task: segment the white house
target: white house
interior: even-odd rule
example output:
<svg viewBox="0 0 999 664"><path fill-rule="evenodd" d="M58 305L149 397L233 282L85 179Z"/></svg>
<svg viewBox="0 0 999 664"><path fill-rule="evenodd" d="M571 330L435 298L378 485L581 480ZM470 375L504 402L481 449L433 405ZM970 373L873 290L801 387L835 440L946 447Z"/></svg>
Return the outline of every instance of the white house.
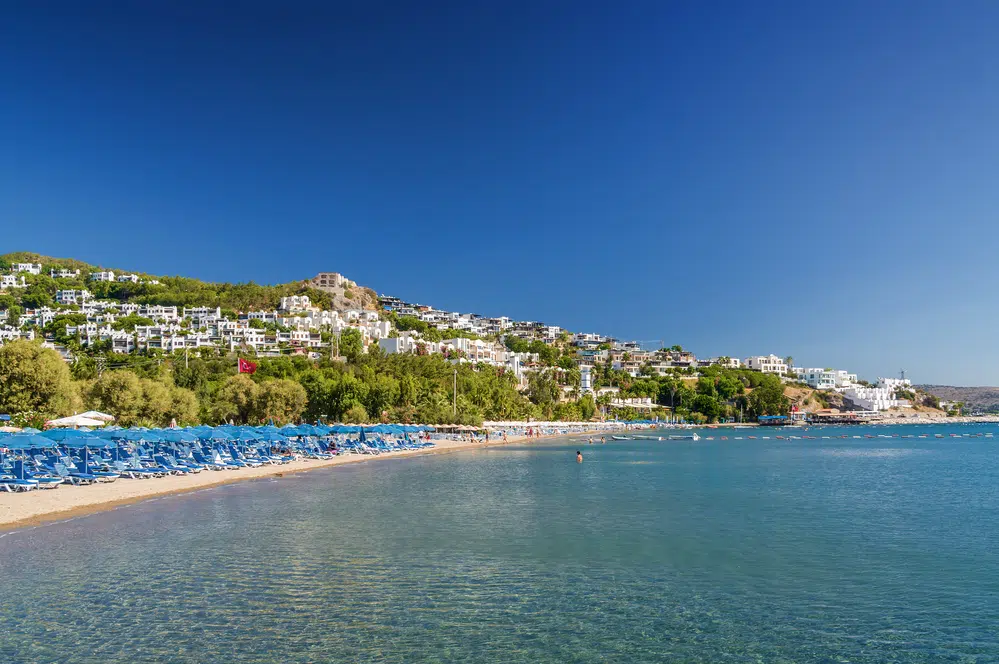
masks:
<svg viewBox="0 0 999 664"><path fill-rule="evenodd" d="M50 269L50 277L53 278L67 279L78 278L81 274L80 270L70 270L64 269L60 270Z"/></svg>
<svg viewBox="0 0 999 664"><path fill-rule="evenodd" d="M301 311L310 309L312 305L310 298L306 295L299 296L281 297L279 309L285 311Z"/></svg>
<svg viewBox="0 0 999 664"><path fill-rule="evenodd" d="M12 274L10 275L0 275L0 289L13 288L25 288L27 285L23 276L18 277L18 276Z"/></svg>
<svg viewBox="0 0 999 664"><path fill-rule="evenodd" d="M116 281L122 283L130 282L133 283L139 283L141 279L138 275L134 274L122 274L117 277Z"/></svg>
<svg viewBox="0 0 999 664"><path fill-rule="evenodd" d="M764 373L770 373L780 375L785 375L788 371L788 367L782 358L772 354L767 356L755 356L747 358L744 363L747 368Z"/></svg>
<svg viewBox="0 0 999 664"><path fill-rule="evenodd" d="M100 282L115 282L115 273L112 271L100 271L98 272L94 272L90 274L90 280Z"/></svg>
<svg viewBox="0 0 999 664"><path fill-rule="evenodd" d="M894 389L885 387L868 387L856 385L844 390L844 396L852 402L855 407L870 411L880 411L895 408L902 408L911 406L908 401L896 399Z"/></svg>
<svg viewBox="0 0 999 664"><path fill-rule="evenodd" d="M56 302L63 305L78 305L91 298L92 296L90 292L84 289L85 290L57 290L55 298Z"/></svg>
<svg viewBox="0 0 999 664"><path fill-rule="evenodd" d="M17 263L12 266L12 273L26 272L35 275L40 275L42 268L42 264L26 263Z"/></svg>

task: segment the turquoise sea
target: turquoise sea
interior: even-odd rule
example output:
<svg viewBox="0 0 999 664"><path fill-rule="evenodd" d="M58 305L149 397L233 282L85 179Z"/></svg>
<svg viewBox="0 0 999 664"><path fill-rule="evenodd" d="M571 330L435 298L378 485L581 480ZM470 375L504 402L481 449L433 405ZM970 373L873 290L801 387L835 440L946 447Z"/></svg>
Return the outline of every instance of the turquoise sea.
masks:
<svg viewBox="0 0 999 664"><path fill-rule="evenodd" d="M0 535L0 662L999 662L999 425L943 427L814 428L807 431L709 430L699 442L608 441L604 446L564 440L417 458L377 461L164 498L60 523ZM776 439L789 434L815 436L811 439Z"/></svg>

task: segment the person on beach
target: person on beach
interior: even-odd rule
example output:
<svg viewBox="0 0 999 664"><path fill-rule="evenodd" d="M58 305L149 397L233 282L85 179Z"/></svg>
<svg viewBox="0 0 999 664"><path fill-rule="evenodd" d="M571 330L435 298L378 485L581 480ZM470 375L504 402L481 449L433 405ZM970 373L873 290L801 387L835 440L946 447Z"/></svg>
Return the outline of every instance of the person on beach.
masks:
<svg viewBox="0 0 999 664"><path fill-rule="evenodd" d="M576 455L577 464L578 463L582 463L583 459L581 452L577 450Z"/></svg>

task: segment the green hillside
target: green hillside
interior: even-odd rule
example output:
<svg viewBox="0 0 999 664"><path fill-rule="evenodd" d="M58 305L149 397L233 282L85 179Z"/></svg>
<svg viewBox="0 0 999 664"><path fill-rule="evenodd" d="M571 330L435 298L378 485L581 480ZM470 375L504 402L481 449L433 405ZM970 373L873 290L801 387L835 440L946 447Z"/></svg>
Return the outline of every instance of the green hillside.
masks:
<svg viewBox="0 0 999 664"><path fill-rule="evenodd" d="M316 306L332 309L332 300L329 294L312 287L307 280L274 285L263 285L252 282L242 283L213 283L187 277L152 275L136 270L122 270L115 266L96 266L73 259L51 257L29 252L14 252L0 256L0 270L5 270L15 263L39 263L43 265L42 275L24 275L29 285L27 289L12 289L0 296L0 309L6 308L3 304L32 308L53 305L56 291L62 289L87 289L99 299L112 299L124 302L195 307L200 306L219 307L236 311L276 309L282 297L293 295L308 295ZM149 284L89 282L89 273L106 269L134 274L160 281L159 285ZM81 277L74 279L54 279L49 276L49 269L81 270ZM360 289L365 293L364 304L369 304L371 289Z"/></svg>

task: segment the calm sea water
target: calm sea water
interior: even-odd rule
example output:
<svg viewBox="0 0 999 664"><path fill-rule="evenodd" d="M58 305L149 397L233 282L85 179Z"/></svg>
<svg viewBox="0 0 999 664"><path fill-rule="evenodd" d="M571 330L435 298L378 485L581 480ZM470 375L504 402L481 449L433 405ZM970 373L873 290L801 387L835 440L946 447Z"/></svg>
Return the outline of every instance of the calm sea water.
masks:
<svg viewBox="0 0 999 664"><path fill-rule="evenodd" d="M815 440L775 440L784 431L705 431L729 440L609 442L600 446L566 441L411 459L386 460L167 498L0 537L0 662L992 662L999 661L999 426L958 426L947 428L812 429ZM988 432L997 438L820 438L836 436ZM771 436L770 440L733 440L746 435ZM574 450L582 449L586 461L575 464Z"/></svg>

